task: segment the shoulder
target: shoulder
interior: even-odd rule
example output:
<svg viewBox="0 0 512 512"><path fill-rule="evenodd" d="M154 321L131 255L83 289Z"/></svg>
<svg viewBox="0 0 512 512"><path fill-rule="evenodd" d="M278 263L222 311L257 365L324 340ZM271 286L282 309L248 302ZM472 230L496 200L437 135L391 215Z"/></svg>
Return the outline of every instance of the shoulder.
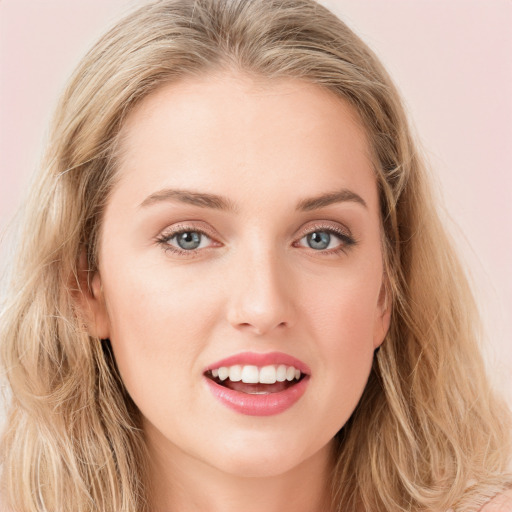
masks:
<svg viewBox="0 0 512 512"><path fill-rule="evenodd" d="M512 490L510 490L496 497L486 504L479 512L512 512Z"/></svg>

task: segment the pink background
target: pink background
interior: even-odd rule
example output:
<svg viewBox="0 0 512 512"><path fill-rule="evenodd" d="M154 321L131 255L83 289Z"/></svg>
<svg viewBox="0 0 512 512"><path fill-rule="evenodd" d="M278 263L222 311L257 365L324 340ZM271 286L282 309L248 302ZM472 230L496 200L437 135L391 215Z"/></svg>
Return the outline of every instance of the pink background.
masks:
<svg viewBox="0 0 512 512"><path fill-rule="evenodd" d="M472 275L488 334L486 349L490 368L498 386L512 399L512 96L512 0L324 0L325 4L349 24L380 56L401 90L417 132L437 178L439 191L446 205L446 223L460 247ZM78 60L95 40L122 14L142 2L133 0L0 0L0 237L4 239L11 218L20 203L40 153L47 124L59 93ZM0 254L5 261L9 243L4 241Z"/></svg>

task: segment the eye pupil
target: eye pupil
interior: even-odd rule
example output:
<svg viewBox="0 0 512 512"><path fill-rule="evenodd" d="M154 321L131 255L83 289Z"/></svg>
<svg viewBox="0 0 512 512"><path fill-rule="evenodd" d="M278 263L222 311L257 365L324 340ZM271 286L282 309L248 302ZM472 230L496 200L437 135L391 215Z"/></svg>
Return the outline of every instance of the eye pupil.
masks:
<svg viewBox="0 0 512 512"><path fill-rule="evenodd" d="M318 231L311 233L307 236L307 241L311 248L319 250L325 249L329 246L330 242L330 234L325 232Z"/></svg>
<svg viewBox="0 0 512 512"><path fill-rule="evenodd" d="M177 235L177 242L180 248L187 250L191 250L195 249L199 247L201 241L201 237L200 233L196 232L184 232Z"/></svg>

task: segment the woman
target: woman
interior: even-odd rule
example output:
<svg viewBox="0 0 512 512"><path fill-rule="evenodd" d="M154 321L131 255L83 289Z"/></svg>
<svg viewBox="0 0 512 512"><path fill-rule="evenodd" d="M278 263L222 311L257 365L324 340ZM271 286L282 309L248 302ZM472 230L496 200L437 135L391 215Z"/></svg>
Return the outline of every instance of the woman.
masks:
<svg viewBox="0 0 512 512"><path fill-rule="evenodd" d="M342 22L313 1L165 0L142 7L105 35L80 64L60 102L49 149L33 192L10 299L2 319L2 357L13 395L3 446L3 493L7 511L94 511L250 510L347 511L491 510L507 499L510 426L508 411L491 392L478 351L474 307L465 277L432 205L428 185L395 88L374 55Z"/></svg>

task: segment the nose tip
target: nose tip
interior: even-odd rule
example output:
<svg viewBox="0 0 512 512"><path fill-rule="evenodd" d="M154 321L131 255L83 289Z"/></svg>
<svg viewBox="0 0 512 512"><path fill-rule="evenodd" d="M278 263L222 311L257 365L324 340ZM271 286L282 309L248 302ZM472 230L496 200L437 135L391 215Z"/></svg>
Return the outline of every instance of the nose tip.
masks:
<svg viewBox="0 0 512 512"><path fill-rule="evenodd" d="M236 312L232 312L228 320L231 325L238 330L252 333L257 336L261 336L275 330L280 330L290 325L288 321L276 321L273 314L272 316L266 314L262 315L256 314L245 309L244 311L239 310Z"/></svg>
<svg viewBox="0 0 512 512"><path fill-rule="evenodd" d="M239 330L243 331L247 331L252 333L257 336L261 336L276 329L280 329L286 327L288 324L285 322L279 322L277 325L273 322L265 321L264 319L260 319L253 317L251 322L239 322L235 320L230 322L233 326Z"/></svg>
<svg viewBox="0 0 512 512"><path fill-rule="evenodd" d="M283 271L279 272L275 264L264 264L260 263L256 268L252 267L250 272L245 271L240 275L235 277L236 284L231 294L228 312L228 321L237 330L249 332L255 335L260 336L275 330L281 330L292 325L294 320L293 305L291 300L290 279L286 279Z"/></svg>

